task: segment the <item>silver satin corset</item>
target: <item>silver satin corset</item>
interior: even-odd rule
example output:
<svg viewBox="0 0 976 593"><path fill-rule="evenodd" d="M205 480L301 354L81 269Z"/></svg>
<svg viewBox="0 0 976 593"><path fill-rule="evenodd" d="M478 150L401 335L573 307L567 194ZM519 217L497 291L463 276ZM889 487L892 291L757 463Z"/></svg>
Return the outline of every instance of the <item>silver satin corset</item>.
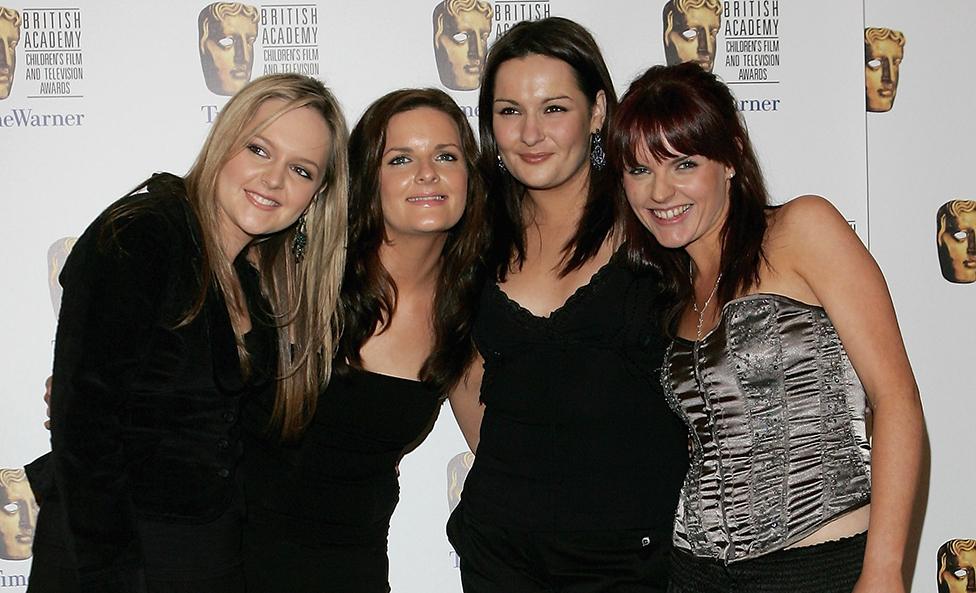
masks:
<svg viewBox="0 0 976 593"><path fill-rule="evenodd" d="M756 294L733 300L724 306L718 326L696 343L678 338L670 346L661 375L667 401L689 428L692 441L692 460L681 493L675 523L674 544L699 557L712 558L728 563L767 554L801 540L837 516L870 501L870 448L865 429L866 394L824 309L778 295Z"/></svg>

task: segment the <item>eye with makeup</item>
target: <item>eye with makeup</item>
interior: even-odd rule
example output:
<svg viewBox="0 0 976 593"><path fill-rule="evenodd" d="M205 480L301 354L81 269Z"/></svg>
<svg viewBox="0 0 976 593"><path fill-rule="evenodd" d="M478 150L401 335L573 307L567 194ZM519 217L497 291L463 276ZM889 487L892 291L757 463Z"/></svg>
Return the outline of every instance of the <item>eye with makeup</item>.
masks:
<svg viewBox="0 0 976 593"><path fill-rule="evenodd" d="M502 106L496 111L496 115L506 116L515 115L519 114L519 111L513 106Z"/></svg>
<svg viewBox="0 0 976 593"><path fill-rule="evenodd" d="M881 66L881 60L876 58L868 61L866 63L867 66L872 69L875 70L879 69Z"/></svg>
<svg viewBox="0 0 976 593"><path fill-rule="evenodd" d="M627 174L631 176L637 176L649 174L650 170L646 167L641 165L637 165L629 168L628 167Z"/></svg>
<svg viewBox="0 0 976 593"><path fill-rule="evenodd" d="M245 147L250 151L257 156L264 158L268 158L269 156L267 152L260 144L250 143Z"/></svg>
<svg viewBox="0 0 976 593"><path fill-rule="evenodd" d="M544 113L564 113L569 111L569 109L561 105L557 104L545 106Z"/></svg>
<svg viewBox="0 0 976 593"><path fill-rule="evenodd" d="M694 159L690 157L687 157L676 160L674 167L675 169L681 171L686 171L694 169L698 167L698 163Z"/></svg>
<svg viewBox="0 0 976 593"><path fill-rule="evenodd" d="M457 162L459 159L458 155L448 151L444 151L446 152L439 153L435 158L436 161L447 162Z"/></svg>
<svg viewBox="0 0 976 593"><path fill-rule="evenodd" d="M399 166L407 164L413 161L408 155L402 154L397 154L388 160L386 164L393 166Z"/></svg>
<svg viewBox="0 0 976 593"><path fill-rule="evenodd" d="M314 176L309 170L302 166L298 165L294 165L290 168L301 177L308 180L312 180Z"/></svg>

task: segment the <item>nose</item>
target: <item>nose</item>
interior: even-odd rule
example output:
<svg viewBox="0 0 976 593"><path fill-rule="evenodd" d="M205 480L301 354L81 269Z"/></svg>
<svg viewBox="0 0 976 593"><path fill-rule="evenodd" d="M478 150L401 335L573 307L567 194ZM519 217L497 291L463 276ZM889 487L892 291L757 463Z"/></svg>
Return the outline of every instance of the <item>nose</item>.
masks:
<svg viewBox="0 0 976 593"><path fill-rule="evenodd" d="M2 49L0 49L0 70L9 70L9 65L12 61L11 57L13 50L9 48L8 43L6 39L0 38L0 43L2 43Z"/></svg>
<svg viewBox="0 0 976 593"><path fill-rule="evenodd" d="M532 146L538 143L545 137L540 123L537 116L528 113L523 119L520 136L523 143L528 146Z"/></svg>
<svg viewBox="0 0 976 593"><path fill-rule="evenodd" d="M976 569L971 567L967 569L967 585L966 589L967 593L972 592L976 592Z"/></svg>
<svg viewBox="0 0 976 593"><path fill-rule="evenodd" d="M29 505L22 502L18 504L19 510L19 529L22 534L27 535L33 534L34 526L30 510Z"/></svg>
<svg viewBox="0 0 976 593"><path fill-rule="evenodd" d="M424 184L436 182L439 178L436 170L432 162L423 158L418 164L418 167L415 178L415 182Z"/></svg>
<svg viewBox="0 0 976 593"><path fill-rule="evenodd" d="M283 186L286 167L285 163L272 162L267 165L262 176L262 181L264 185L271 189L276 189Z"/></svg>
<svg viewBox="0 0 976 593"><path fill-rule="evenodd" d="M246 40L244 40L242 36L235 36L234 51L234 65L243 65L247 63L248 51Z"/></svg>
<svg viewBox="0 0 976 593"><path fill-rule="evenodd" d="M711 45L709 33L703 28L699 28L697 37L698 45L698 54L701 56L711 56L710 45Z"/></svg>
<svg viewBox="0 0 976 593"><path fill-rule="evenodd" d="M484 54L485 56L485 40L476 32L472 31L467 47L467 57L470 62L476 64L480 63Z"/></svg>
<svg viewBox="0 0 976 593"><path fill-rule="evenodd" d="M976 257L976 229L972 229L967 232L967 255L971 256Z"/></svg>
<svg viewBox="0 0 976 593"><path fill-rule="evenodd" d="M674 187L667 175L659 173L654 175L652 182L651 193L651 199L658 203L665 203L674 195Z"/></svg>
<svg viewBox="0 0 976 593"><path fill-rule="evenodd" d="M882 74L881 79L882 83L887 84L892 84L892 72L891 61L887 58L882 58L881 60Z"/></svg>

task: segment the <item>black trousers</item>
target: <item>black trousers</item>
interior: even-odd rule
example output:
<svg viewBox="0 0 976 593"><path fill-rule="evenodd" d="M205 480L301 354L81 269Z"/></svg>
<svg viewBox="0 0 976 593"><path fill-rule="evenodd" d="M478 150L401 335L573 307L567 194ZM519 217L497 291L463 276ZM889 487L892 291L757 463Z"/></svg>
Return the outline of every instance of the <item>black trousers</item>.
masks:
<svg viewBox="0 0 976 593"><path fill-rule="evenodd" d="M811 546L777 551L754 559L745 560L727 565L711 559L696 558L684 550L675 549L672 554L670 593L851 593L860 575L866 540L866 533L855 536Z"/></svg>
<svg viewBox="0 0 976 593"><path fill-rule="evenodd" d="M483 524L465 514L462 503L452 514L447 526L448 536L460 558L461 583L465 593L665 593L668 580L668 559L671 547L671 529L648 530L637 529L598 531L526 531Z"/></svg>

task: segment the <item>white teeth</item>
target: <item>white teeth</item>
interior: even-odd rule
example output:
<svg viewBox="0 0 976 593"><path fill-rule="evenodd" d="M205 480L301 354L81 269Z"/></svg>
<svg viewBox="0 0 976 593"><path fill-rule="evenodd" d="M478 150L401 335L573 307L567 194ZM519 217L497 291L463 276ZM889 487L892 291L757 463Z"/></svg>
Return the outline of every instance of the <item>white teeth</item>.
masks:
<svg viewBox="0 0 976 593"><path fill-rule="evenodd" d="M670 220L682 214L690 209L691 205L685 205L665 210L656 209L651 210L655 217L665 220Z"/></svg>
<svg viewBox="0 0 976 593"><path fill-rule="evenodd" d="M278 206L278 203L253 192L249 192L249 194L254 201L261 205L268 206Z"/></svg>
<svg viewBox="0 0 976 593"><path fill-rule="evenodd" d="M433 195L431 196L416 196L407 198L408 202L436 201L443 201L447 198L443 195Z"/></svg>

